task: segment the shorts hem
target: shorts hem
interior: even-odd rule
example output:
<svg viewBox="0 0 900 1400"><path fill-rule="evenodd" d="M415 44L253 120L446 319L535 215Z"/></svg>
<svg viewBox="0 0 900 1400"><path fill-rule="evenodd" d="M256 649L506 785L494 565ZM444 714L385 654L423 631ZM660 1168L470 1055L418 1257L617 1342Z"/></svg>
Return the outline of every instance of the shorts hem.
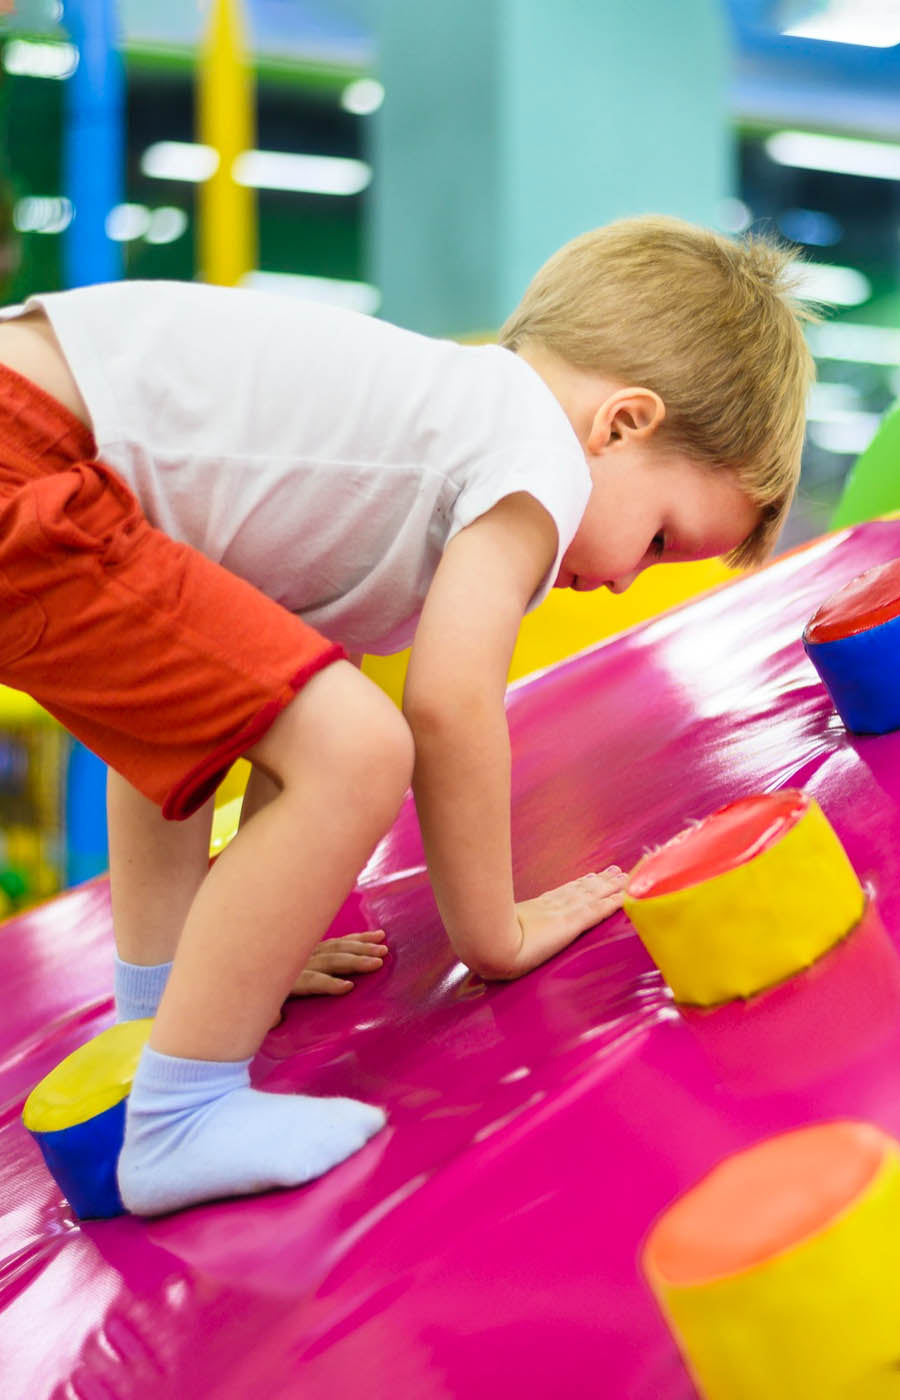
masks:
<svg viewBox="0 0 900 1400"><path fill-rule="evenodd" d="M162 815L169 820L185 820L198 810L216 790L234 761L240 757L264 735L278 716L314 674L337 660L346 659L346 651L338 644L333 644L296 672L288 681L289 693L284 692L277 698L269 701L244 727L209 754L170 790L162 805Z"/></svg>

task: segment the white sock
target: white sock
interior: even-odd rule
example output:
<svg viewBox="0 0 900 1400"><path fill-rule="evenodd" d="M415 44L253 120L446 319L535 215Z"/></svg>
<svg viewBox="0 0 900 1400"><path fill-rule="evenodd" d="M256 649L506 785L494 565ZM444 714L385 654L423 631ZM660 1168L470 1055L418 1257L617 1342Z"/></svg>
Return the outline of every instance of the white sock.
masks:
<svg viewBox="0 0 900 1400"><path fill-rule="evenodd" d="M114 965L114 986L117 1022L151 1018L155 1016L172 967L171 962L150 966L137 965L125 962L116 955Z"/></svg>
<svg viewBox="0 0 900 1400"><path fill-rule="evenodd" d="M383 1110L355 1100L266 1093L249 1087L249 1062L211 1062L172 1057L145 1047L129 1098L123 1147L118 1166L119 1190L126 1208L134 1214L155 1216L202 1201L298 1185L317 1177L362 1147L387 1122Z"/></svg>

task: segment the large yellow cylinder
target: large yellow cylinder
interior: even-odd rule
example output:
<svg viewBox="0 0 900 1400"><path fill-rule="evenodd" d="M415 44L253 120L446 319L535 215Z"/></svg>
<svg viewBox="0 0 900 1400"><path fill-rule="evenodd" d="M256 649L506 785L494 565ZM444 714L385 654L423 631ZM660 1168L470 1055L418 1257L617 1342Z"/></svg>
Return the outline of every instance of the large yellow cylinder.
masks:
<svg viewBox="0 0 900 1400"><path fill-rule="evenodd" d="M900 1157L897 1142L877 1128L863 1122L823 1123L776 1137L726 1160L668 1210L654 1226L643 1252L643 1268L704 1400L897 1400L900 1394Z"/></svg>

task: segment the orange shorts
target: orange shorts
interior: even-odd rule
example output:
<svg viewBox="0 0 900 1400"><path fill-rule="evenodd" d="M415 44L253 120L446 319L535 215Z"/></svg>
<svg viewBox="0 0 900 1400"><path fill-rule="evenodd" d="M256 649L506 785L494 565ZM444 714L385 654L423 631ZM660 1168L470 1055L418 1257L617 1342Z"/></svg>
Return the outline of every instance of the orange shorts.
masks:
<svg viewBox="0 0 900 1400"><path fill-rule="evenodd" d="M0 683L28 692L66 728L173 819L187 818L212 793L233 761L261 738L278 714L315 672L344 655L343 650L249 584L194 550L150 526L132 492L114 472L97 459L92 435L68 410L23 377L0 365Z"/></svg>

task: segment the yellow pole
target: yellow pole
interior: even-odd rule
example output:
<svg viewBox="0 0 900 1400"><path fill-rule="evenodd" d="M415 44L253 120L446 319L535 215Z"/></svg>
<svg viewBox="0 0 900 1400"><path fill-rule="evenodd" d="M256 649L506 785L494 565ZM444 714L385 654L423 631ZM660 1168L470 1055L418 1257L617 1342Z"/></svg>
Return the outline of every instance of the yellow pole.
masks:
<svg viewBox="0 0 900 1400"><path fill-rule="evenodd" d="M199 186L197 254L200 275L205 281L225 285L236 285L244 274L257 266L257 215L255 191L238 184L233 177L234 160L243 152L255 147L255 95L252 65L248 55L242 0L212 0L207 29L199 48L196 91L197 139L218 152L218 165L213 175Z"/></svg>

